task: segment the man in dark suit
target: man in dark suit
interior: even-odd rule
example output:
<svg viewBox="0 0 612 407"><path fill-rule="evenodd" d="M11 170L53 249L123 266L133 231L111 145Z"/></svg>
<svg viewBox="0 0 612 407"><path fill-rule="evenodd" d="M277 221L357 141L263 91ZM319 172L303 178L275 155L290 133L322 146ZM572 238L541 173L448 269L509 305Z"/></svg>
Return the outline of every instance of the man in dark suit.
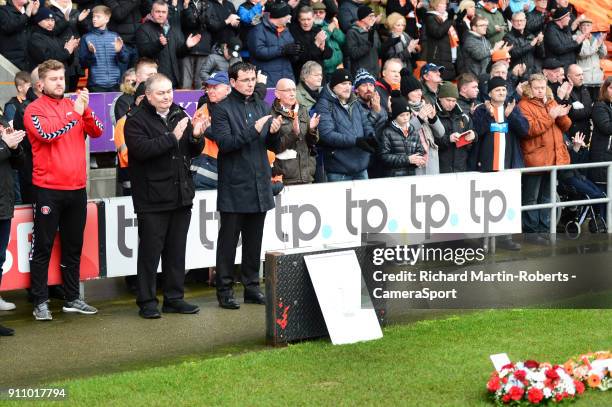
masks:
<svg viewBox="0 0 612 407"><path fill-rule="evenodd" d="M245 288L244 298L247 303L265 304L265 298L259 288L259 263L264 223L266 212L274 207L271 178L271 169L266 150L278 151L280 138L276 137L282 121L282 116L274 119L268 114L269 108L255 90L256 80L255 65L240 62L229 67L230 84L233 90L228 97L213 108L212 115L212 124L205 136L218 143L218 186L217 209L220 213L220 229L218 234L216 264L217 268L216 283L218 301L221 308L236 309L241 307L234 297L233 289L234 279L233 275L235 255L239 237L242 233L242 256L241 267L242 281Z"/></svg>
<svg viewBox="0 0 612 407"><path fill-rule="evenodd" d="M190 172L190 160L202 152L204 145L203 132L209 125L205 120L197 121L192 125L183 109L173 102L172 82L164 74L155 74L145 82L145 97L139 106L129 112L124 131L128 155L134 209L137 215L139 240L137 271L137 303L140 308L139 316L149 319L161 317L157 308L156 287L156 274L160 257L162 261L164 302L161 310L165 313L193 314L199 312L199 307L184 301L185 250L195 189Z"/></svg>

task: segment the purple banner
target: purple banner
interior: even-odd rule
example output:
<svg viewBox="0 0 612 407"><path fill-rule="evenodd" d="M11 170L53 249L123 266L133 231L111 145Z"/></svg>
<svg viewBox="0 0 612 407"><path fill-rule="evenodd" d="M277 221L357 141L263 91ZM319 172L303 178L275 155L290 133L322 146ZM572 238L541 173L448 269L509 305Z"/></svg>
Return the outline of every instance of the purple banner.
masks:
<svg viewBox="0 0 612 407"><path fill-rule="evenodd" d="M90 153L115 152L114 137L114 128L112 124L112 120L111 109L116 98L122 94L117 92L110 93L94 93L90 94L89 106L102 121L104 125L104 132L102 136L98 138L90 138ZM193 116L197 107L197 101L203 95L203 91L199 90L193 90L189 91L174 91L174 102L183 107L190 116ZM265 100L270 106L274 98L274 88L268 89Z"/></svg>

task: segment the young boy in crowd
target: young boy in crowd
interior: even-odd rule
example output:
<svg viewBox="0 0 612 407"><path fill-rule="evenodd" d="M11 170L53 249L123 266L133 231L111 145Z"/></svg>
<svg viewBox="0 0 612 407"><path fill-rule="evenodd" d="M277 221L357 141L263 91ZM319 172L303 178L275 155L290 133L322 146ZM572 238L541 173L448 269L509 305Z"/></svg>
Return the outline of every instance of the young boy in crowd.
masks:
<svg viewBox="0 0 612 407"><path fill-rule="evenodd" d="M107 27L111 17L111 9L105 6L100 5L93 8L92 13L92 18L93 30L85 35L80 42L79 51L79 57L82 68L89 68L88 85L89 92L106 92L119 91L121 75L120 63L126 63L129 56L121 38L117 33L108 30Z"/></svg>

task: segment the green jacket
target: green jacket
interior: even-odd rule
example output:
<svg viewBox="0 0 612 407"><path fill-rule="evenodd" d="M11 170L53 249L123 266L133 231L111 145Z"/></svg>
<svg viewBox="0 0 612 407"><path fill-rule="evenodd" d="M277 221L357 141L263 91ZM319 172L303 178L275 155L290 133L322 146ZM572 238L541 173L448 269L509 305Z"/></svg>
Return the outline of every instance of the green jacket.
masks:
<svg viewBox="0 0 612 407"><path fill-rule="evenodd" d="M476 8L476 14L486 18L489 24L487 29L486 36L490 43L493 48L496 42L501 41L505 35L508 31L508 26L501 10L498 10L492 13L478 4ZM495 27L496 25L502 27L502 29L500 32L496 32Z"/></svg>
<svg viewBox="0 0 612 407"><path fill-rule="evenodd" d="M329 75L337 69L338 65L343 63L343 54L342 49L345 43L346 38L344 33L338 28L337 28L331 33L328 28L329 23L324 22L322 26L327 35L326 43L332 50L332 54L331 58L324 60L324 64L323 68L325 75Z"/></svg>

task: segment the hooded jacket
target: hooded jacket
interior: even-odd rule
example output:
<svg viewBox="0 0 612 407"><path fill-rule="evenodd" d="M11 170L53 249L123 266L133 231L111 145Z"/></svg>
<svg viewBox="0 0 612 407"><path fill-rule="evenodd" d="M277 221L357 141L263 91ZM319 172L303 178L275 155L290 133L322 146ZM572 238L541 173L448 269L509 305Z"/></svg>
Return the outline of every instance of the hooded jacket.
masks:
<svg viewBox="0 0 612 407"><path fill-rule="evenodd" d="M558 105L554 99L549 88L547 88L547 98L545 103L542 99L533 98L530 87L525 87L523 96L518 106L529 123L529 130L527 136L521 139L521 147L526 167L531 167L570 164L570 158L563 137L563 132L566 132L571 127L571 121L568 116L560 116L553 120L549 115L549 111L554 107Z"/></svg>

